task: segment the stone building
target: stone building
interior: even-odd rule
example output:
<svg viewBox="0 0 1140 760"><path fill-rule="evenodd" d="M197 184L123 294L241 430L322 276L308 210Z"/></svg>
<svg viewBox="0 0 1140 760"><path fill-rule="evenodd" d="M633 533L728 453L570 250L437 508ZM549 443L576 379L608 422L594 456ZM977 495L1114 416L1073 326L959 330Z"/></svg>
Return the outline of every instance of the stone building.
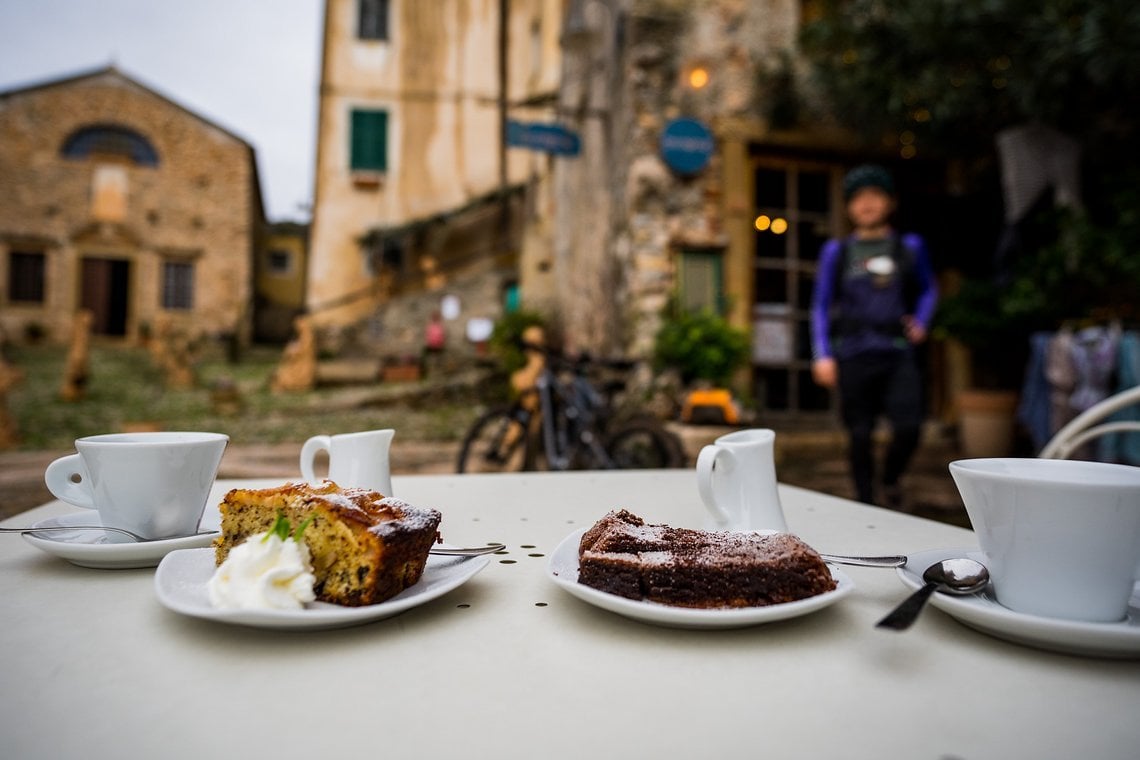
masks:
<svg viewBox="0 0 1140 760"><path fill-rule="evenodd" d="M265 219L253 149L244 140L112 67L108 67L0 93L0 329L11 340L42 333L52 340L66 340L76 311L90 310L95 335L134 339L159 323L191 334L226 335L245 341L250 335L253 252Z"/></svg>
<svg viewBox="0 0 1140 760"><path fill-rule="evenodd" d="M361 348L385 354L418 353L424 324L445 301L449 345L466 347L467 325L495 319L516 298L521 260L528 257L527 248L549 249L544 188L551 160L543 153L507 148L505 136L508 121L537 118L558 88L560 0L417 2L413 0L327 0L325 12L316 178L306 303L326 347L360 337Z"/></svg>
<svg viewBox="0 0 1140 760"><path fill-rule="evenodd" d="M933 235L933 220L947 190L946 166L927 164L897 143L869 153L815 101L797 47L798 31L815 4L794 0L568 0L563 32L563 69L557 112L562 123L581 136L581 156L555 164L554 264L548 277L567 283L555 307L574 346L594 352L649 356L667 302L674 297L687 308L713 308L750 334L754 351L745 381L764 418L828 416L835 401L811 381L808 312L819 247L829 237L846 232L841 180L849 167L872 159L890 165L905 192L899 225Z"/></svg>

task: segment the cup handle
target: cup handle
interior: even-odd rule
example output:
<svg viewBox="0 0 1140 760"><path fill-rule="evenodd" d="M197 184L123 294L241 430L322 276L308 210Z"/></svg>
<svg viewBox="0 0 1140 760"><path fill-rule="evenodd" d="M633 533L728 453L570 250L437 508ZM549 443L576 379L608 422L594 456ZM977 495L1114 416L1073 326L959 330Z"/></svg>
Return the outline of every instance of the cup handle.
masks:
<svg viewBox="0 0 1140 760"><path fill-rule="evenodd" d="M90 485L90 476L80 455L74 454L54 460L45 470L45 483L50 492L57 498L76 506L88 509L96 509Z"/></svg>
<svg viewBox="0 0 1140 760"><path fill-rule="evenodd" d="M718 460L724 457L732 458L732 453L728 450L714 444L703 447L699 454L697 462L697 484L703 502L716 521L721 524L728 524L732 517L717 503L713 492L712 481L714 469Z"/></svg>
<svg viewBox="0 0 1140 760"><path fill-rule="evenodd" d="M331 452L331 437L327 435L318 435L310 438L304 443L300 455L300 467L303 479L311 483L318 480L314 470L314 461L318 452L322 451Z"/></svg>

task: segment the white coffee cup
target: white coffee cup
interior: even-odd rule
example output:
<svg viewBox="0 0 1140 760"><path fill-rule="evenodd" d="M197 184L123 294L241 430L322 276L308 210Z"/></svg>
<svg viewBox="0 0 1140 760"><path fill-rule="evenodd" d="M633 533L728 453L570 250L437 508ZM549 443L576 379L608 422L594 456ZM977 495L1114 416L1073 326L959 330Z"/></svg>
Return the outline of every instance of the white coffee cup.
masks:
<svg viewBox="0 0 1140 760"><path fill-rule="evenodd" d="M697 463L697 483L701 497L711 517L711 527L718 530L787 532L787 528L778 492L774 460L775 431L767 429L748 429L721 436L701 450Z"/></svg>
<svg viewBox="0 0 1140 760"><path fill-rule="evenodd" d="M197 532L228 438L225 434L200 432L144 432L98 435L77 439L75 445L78 452L53 461L45 470L45 482L51 493L61 500L80 507L98 510L101 524L129 530L151 540ZM108 540L118 543L128 539L109 533Z"/></svg>
<svg viewBox="0 0 1140 760"><path fill-rule="evenodd" d="M312 483L321 479L316 473L314 465L317 454L322 451L327 452L329 461L327 478L342 487L368 488L389 496L393 494L390 477L389 450L395 430L385 429L334 435L320 435L309 438L303 445L300 456L300 468L304 479Z"/></svg>
<svg viewBox="0 0 1140 760"><path fill-rule="evenodd" d="M1029 614L1082 621L1111 622L1124 619L1138 572L1140 557L1140 467L1073 460L994 458L954 461L948 467L961 494L990 574L997 599L1006 608Z"/></svg>

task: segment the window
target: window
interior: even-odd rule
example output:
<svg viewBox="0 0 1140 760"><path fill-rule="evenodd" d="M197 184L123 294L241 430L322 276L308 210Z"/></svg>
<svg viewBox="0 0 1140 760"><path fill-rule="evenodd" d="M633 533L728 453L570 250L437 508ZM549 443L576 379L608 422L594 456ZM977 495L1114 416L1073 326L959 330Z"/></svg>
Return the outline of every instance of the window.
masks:
<svg viewBox="0 0 1140 760"><path fill-rule="evenodd" d="M723 312L724 303L722 251L718 250L714 251L684 250L680 254L679 267L680 304L687 311L698 311L707 310L719 314Z"/></svg>
<svg viewBox="0 0 1140 760"><path fill-rule="evenodd" d="M389 0L358 0L358 38L364 40L389 40Z"/></svg>
<svg viewBox="0 0 1140 760"><path fill-rule="evenodd" d="M276 275L287 275L291 273L292 267L292 258L289 251L282 249L272 249L267 252L266 264L268 272Z"/></svg>
<svg viewBox="0 0 1140 760"><path fill-rule="evenodd" d="M373 244L368 255L369 273L374 276L384 272L392 273L398 276L404 272L405 266L405 244L402 237L395 236L393 237L384 237Z"/></svg>
<svg viewBox="0 0 1140 760"><path fill-rule="evenodd" d="M8 299L12 302L43 303L45 288L45 255L41 252L24 252L12 251L9 257L9 268Z"/></svg>
<svg viewBox="0 0 1140 760"><path fill-rule="evenodd" d="M387 168L387 112L382 110L368 110L354 109L351 114L350 157L350 168L355 171L385 172Z"/></svg>
<svg viewBox="0 0 1140 760"><path fill-rule="evenodd" d="M113 125L92 125L81 128L70 135L65 142L61 150L62 157L73 159L85 159L92 156L115 157L125 159L137 165L154 167L158 165L158 155L152 144L142 135L131 129Z"/></svg>
<svg viewBox="0 0 1140 760"><path fill-rule="evenodd" d="M163 264L162 307L168 309L188 310L193 308L194 284L194 264L187 262L167 262Z"/></svg>

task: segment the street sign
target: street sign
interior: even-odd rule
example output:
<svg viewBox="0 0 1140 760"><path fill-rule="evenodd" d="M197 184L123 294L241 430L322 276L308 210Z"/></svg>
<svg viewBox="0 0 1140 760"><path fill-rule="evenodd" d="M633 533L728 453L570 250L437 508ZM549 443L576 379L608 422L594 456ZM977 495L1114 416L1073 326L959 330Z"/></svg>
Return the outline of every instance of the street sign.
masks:
<svg viewBox="0 0 1140 760"><path fill-rule="evenodd" d="M710 129L700 121L688 118L681 118L670 121L665 127L660 138L660 151L665 164L678 174L691 175L699 173L708 163L715 148L715 140Z"/></svg>
<svg viewBox="0 0 1140 760"><path fill-rule="evenodd" d="M546 123L527 123L510 120L507 123L507 132L506 137L508 146L524 148L569 157L576 156L580 153L581 143L578 134L561 125Z"/></svg>

